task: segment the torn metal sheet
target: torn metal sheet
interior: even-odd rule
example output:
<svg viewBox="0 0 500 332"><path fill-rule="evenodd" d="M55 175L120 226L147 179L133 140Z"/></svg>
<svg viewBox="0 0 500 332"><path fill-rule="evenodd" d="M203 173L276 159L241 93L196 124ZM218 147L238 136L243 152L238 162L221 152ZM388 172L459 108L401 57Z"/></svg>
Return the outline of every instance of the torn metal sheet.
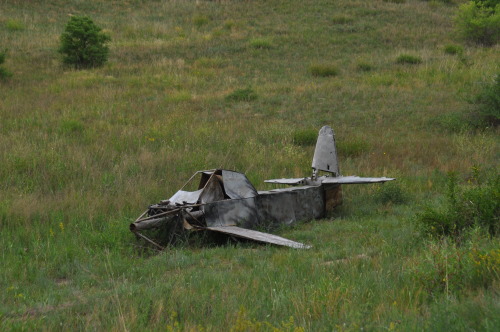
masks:
<svg viewBox="0 0 500 332"><path fill-rule="evenodd" d="M293 224L299 221L309 220L324 217L326 213L342 203L342 184L378 183L395 180L392 178L366 178L354 176L341 176L338 164L333 130L327 125L320 130L312 164L313 172L311 177L265 180L269 183L288 185L293 187L276 189L258 192L244 174L235 171L220 169L200 171L194 174L182 188L169 199L152 205L130 226L130 230L151 243L162 242L162 238L153 242L140 232L152 229L164 229L160 234L170 233L166 238L170 239L176 236L170 232L182 229L193 231L202 229L221 232L258 241L297 248L308 248L308 246L270 234L251 230L256 228L265 229ZM329 174L318 176L319 170ZM198 188L191 191L185 188Z"/></svg>

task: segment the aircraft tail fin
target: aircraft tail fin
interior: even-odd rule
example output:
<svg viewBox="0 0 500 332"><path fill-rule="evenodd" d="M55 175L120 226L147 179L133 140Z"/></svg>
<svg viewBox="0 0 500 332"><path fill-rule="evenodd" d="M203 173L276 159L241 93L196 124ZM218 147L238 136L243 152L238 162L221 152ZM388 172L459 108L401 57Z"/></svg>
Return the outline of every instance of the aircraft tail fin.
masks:
<svg viewBox="0 0 500 332"><path fill-rule="evenodd" d="M340 176L340 173L337 156L334 133L331 127L325 126L320 129L312 163L313 173L313 177L315 177L318 170L331 173L335 176Z"/></svg>

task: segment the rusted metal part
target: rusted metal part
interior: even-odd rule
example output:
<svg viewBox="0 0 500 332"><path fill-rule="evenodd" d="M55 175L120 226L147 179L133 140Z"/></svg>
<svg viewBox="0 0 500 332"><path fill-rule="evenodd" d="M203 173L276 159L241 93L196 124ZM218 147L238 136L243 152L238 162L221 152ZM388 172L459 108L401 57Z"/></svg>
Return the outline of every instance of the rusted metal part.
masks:
<svg viewBox="0 0 500 332"><path fill-rule="evenodd" d="M333 184L335 185L325 185L324 187L325 199L325 212L329 213L333 211L336 206L342 205L342 189L341 185L337 184Z"/></svg>
<svg viewBox="0 0 500 332"><path fill-rule="evenodd" d="M200 230L210 230L248 239L296 248L308 248L309 246L266 233L259 232L250 229L268 229L279 226L292 224L296 222L321 218L342 203L342 184L378 183L394 180L394 178L368 178L353 176L341 176L338 163L333 130L326 125L320 130L312 164L313 172L312 177L267 180L264 182L288 185L293 187L261 191L257 191L244 174L232 170L215 169L196 172L185 185L170 198L152 205L129 228L136 234L144 230L176 226L171 229ZM329 175L318 176L319 171L329 173ZM142 237L156 245L155 241Z"/></svg>

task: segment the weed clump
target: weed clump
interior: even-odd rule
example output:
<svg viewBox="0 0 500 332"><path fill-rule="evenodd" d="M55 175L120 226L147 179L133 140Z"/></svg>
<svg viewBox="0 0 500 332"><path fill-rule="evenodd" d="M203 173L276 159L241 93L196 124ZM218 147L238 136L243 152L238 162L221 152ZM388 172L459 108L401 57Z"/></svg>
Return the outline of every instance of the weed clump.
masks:
<svg viewBox="0 0 500 332"><path fill-rule="evenodd" d="M204 25L208 24L210 20L209 19L207 16L203 15L195 15L192 20L194 25L198 28L202 27Z"/></svg>
<svg viewBox="0 0 500 332"><path fill-rule="evenodd" d="M476 125L482 126L487 125L498 126L500 123L500 73L496 75L494 82L490 84L486 84L482 91L476 96L473 102L476 106L476 109L470 117L477 122Z"/></svg>
<svg viewBox="0 0 500 332"><path fill-rule="evenodd" d="M316 77L325 77L336 76L340 73L337 67L333 65L325 64L312 64L309 69L312 75Z"/></svg>
<svg viewBox="0 0 500 332"><path fill-rule="evenodd" d="M359 71L366 72L370 71L374 69L374 66L371 64L367 62L361 62L357 64L357 68Z"/></svg>
<svg viewBox="0 0 500 332"><path fill-rule="evenodd" d="M368 150L370 146L369 145L366 141L362 140L358 140L354 139L356 140L342 140L337 143L337 150L339 154L343 157L354 157L358 156L362 154Z"/></svg>
<svg viewBox="0 0 500 332"><path fill-rule="evenodd" d="M500 3L496 0L473 0L460 6L455 21L456 27L458 32L464 40L474 43L489 46L496 44L500 41Z"/></svg>
<svg viewBox="0 0 500 332"><path fill-rule="evenodd" d="M460 242L465 232L475 226L480 227L488 231L490 235L497 235L500 230L499 215L500 217L500 175L495 175L485 184L477 184L463 189L459 188L456 174L452 173L448 177L447 199L445 206L440 208L432 207L428 207L421 213L417 215L417 220L421 227L424 233L436 238L449 237L458 242ZM478 183L478 169L475 168L474 180Z"/></svg>
<svg viewBox="0 0 500 332"><path fill-rule="evenodd" d="M397 183L393 182L388 182L390 183L385 183L379 187L375 194L375 200L383 204L403 204L409 201L408 195L401 186Z"/></svg>
<svg viewBox="0 0 500 332"><path fill-rule="evenodd" d="M311 146L315 144L317 139L318 134L317 130L311 129L300 129L302 130L298 130L293 133L293 144L301 146Z"/></svg>
<svg viewBox="0 0 500 332"><path fill-rule="evenodd" d="M66 120L61 123L61 124L59 128L59 133L71 136L76 136L81 134L84 130L84 125L80 121L74 120Z"/></svg>
<svg viewBox="0 0 500 332"><path fill-rule="evenodd" d="M500 250L497 248L492 248L483 244L487 242L487 238L479 231L475 229L470 232L471 241L466 244L461 246L446 239L439 241L430 241L427 245L423 255L412 261L410 269L416 282L421 285L429 294L435 294L444 293L448 295L467 289L487 288L499 280L500 270Z"/></svg>
<svg viewBox="0 0 500 332"><path fill-rule="evenodd" d="M89 17L83 16L72 16L66 26L60 38L61 45L59 51L63 56L63 63L79 68L88 68L101 66L108 60L109 49L105 44L111 40L107 34L103 33L101 28L96 25Z"/></svg>
<svg viewBox="0 0 500 332"><path fill-rule="evenodd" d="M259 49L270 49L274 46L273 45L270 39L266 38L257 38L250 40L249 44L252 48Z"/></svg>
<svg viewBox="0 0 500 332"><path fill-rule="evenodd" d="M353 22L354 20L352 17L343 15L338 15L333 17L332 16L331 20L333 24L347 24Z"/></svg>
<svg viewBox="0 0 500 332"><path fill-rule="evenodd" d="M225 97L226 102L227 101L234 101L232 102L244 101L249 102L257 99L258 97L254 90L251 88L246 88L244 89L238 89L234 91Z"/></svg>
<svg viewBox="0 0 500 332"><path fill-rule="evenodd" d="M21 31L25 29L25 27L23 23L17 20L11 19L5 23L5 25L6 29L10 31Z"/></svg>
<svg viewBox="0 0 500 332"><path fill-rule="evenodd" d="M396 63L401 64L418 64L422 63L422 61L421 57L408 54L400 54L396 59Z"/></svg>
<svg viewBox="0 0 500 332"><path fill-rule="evenodd" d="M12 75L12 73L6 69L2 66L1 66L5 61L7 50L3 50L5 51L0 51L0 80L6 80L6 79L11 77Z"/></svg>
<svg viewBox="0 0 500 332"><path fill-rule="evenodd" d="M457 45L449 44L444 47L444 52L445 54L454 55L462 55L463 53L463 47L459 45Z"/></svg>

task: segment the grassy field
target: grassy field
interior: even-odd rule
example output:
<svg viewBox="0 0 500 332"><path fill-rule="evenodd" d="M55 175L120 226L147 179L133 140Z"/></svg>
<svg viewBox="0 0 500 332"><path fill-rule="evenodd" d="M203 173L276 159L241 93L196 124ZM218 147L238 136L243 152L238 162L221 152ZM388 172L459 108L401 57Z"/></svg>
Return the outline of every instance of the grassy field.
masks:
<svg viewBox="0 0 500 332"><path fill-rule="evenodd" d="M423 236L415 217L428 204L441 204L446 194L447 172L455 171L464 187L474 179L478 169L483 178L499 172L500 144L498 128L471 129L460 117L474 108L468 101L500 72L500 46L486 48L460 43L452 26L458 4L435 1L340 0L336 1L86 1L76 0L26 1L0 0L0 49L9 49L4 65L14 76L0 83L0 330L205 330L209 331L450 330L497 330L500 325L500 241L475 228L460 246L448 240L436 241ZM344 187L344 206L327 219L302 224L275 233L314 246L306 251L247 243L221 245L200 236L160 253L140 247L127 227L148 205L171 196L196 170L222 167L244 172L258 189L272 188L262 182L268 178L309 176L314 145L294 142L297 132L317 131L325 123L335 128L342 174L398 177L396 185ZM110 59L101 69L74 70L62 66L57 47L69 15L88 15L111 36ZM256 97L241 101L230 97L247 88ZM448 45L463 45L463 55L445 53Z"/></svg>

